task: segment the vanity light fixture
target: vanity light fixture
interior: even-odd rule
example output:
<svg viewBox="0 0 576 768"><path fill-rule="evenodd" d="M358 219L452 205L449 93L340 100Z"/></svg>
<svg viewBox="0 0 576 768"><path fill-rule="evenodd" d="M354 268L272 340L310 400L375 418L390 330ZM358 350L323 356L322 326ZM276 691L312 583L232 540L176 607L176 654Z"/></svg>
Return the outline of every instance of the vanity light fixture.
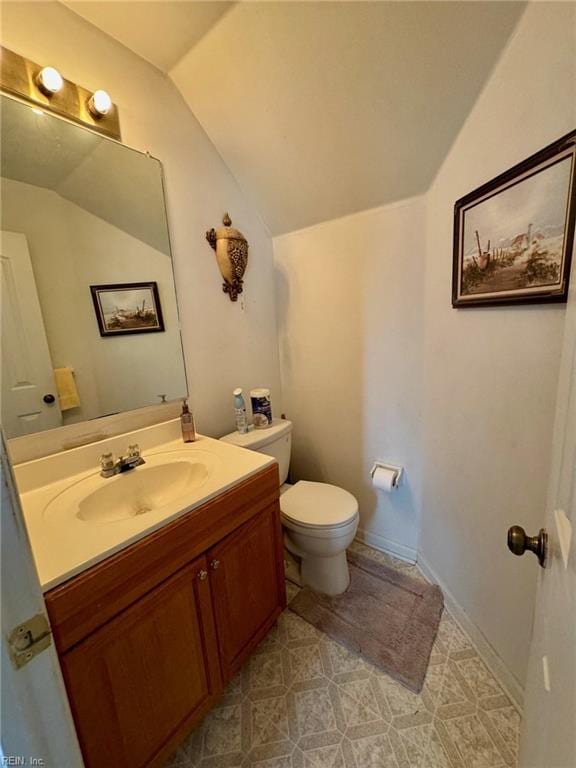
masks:
<svg viewBox="0 0 576 768"><path fill-rule="evenodd" d="M40 91L46 96L50 97L57 93L62 89L64 82L62 77L58 71L53 67L48 66L41 69L36 78L36 83Z"/></svg>
<svg viewBox="0 0 576 768"><path fill-rule="evenodd" d="M14 96L46 114L55 113L101 134L121 141L121 134L118 107L113 104L109 94L102 90L89 90L78 84L66 79L55 67L43 65L28 59L0 45L0 93Z"/></svg>
<svg viewBox="0 0 576 768"><path fill-rule="evenodd" d="M110 96L105 90L97 90L92 95L88 102L88 107L92 115L97 118L107 115L112 107L112 101Z"/></svg>

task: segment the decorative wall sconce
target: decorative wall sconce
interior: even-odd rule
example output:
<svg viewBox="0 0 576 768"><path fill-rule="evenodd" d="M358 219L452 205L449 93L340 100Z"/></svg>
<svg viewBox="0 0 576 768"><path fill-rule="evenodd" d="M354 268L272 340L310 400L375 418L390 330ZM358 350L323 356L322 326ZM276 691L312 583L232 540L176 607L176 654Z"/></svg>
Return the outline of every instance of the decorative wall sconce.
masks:
<svg viewBox="0 0 576 768"><path fill-rule="evenodd" d="M224 292L228 294L231 301L237 301L238 296L243 290L243 279L248 259L248 242L242 233L231 226L232 222L227 212L223 218L223 227L216 229L211 229L206 232L206 239L216 253L217 262L224 281L222 287Z"/></svg>
<svg viewBox="0 0 576 768"><path fill-rule="evenodd" d="M51 66L42 66L1 46L0 50L1 54L0 75L0 90L26 101L34 106L63 116L104 135L121 140L118 108L113 104L109 94L102 90L92 92L62 77L59 71Z"/></svg>

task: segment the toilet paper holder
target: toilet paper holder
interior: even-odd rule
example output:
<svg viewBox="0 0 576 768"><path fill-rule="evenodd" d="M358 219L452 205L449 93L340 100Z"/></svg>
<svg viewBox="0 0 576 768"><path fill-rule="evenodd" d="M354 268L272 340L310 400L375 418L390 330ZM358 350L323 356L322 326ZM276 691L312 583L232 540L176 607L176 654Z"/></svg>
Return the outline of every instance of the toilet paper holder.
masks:
<svg viewBox="0 0 576 768"><path fill-rule="evenodd" d="M395 465L385 462L379 461L375 461L370 472L371 479L373 477L375 472L378 468L382 468L396 473L393 479L393 488L396 489L399 487L405 469L401 466Z"/></svg>

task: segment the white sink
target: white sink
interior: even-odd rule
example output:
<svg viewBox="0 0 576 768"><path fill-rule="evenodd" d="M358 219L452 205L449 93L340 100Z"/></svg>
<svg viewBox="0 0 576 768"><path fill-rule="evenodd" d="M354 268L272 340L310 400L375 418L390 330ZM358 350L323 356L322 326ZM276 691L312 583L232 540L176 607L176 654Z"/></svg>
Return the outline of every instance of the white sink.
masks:
<svg viewBox="0 0 576 768"><path fill-rule="evenodd" d="M147 457L145 464L109 478L102 478L98 472L75 483L64 490L49 502L44 511L44 517L50 521L74 518L89 523L112 523L126 520L162 510L180 498L187 496L201 488L213 472L216 457L208 453L198 450L193 453L173 452L160 453Z"/></svg>
<svg viewBox="0 0 576 768"><path fill-rule="evenodd" d="M27 526L42 587L46 591L192 511L273 463L272 457L200 435L194 443L183 443L179 418L107 439L18 465L15 469ZM118 456L132 443L140 443L145 464L107 479L100 477L98 459L102 453L111 452Z"/></svg>
<svg viewBox="0 0 576 768"><path fill-rule="evenodd" d="M77 517L84 521L109 522L136 516L160 509L186 492L203 484L208 475L208 469L205 463L184 461L175 462L148 468L144 466L130 471L122 476L116 476L112 482L92 492L81 501L78 507Z"/></svg>

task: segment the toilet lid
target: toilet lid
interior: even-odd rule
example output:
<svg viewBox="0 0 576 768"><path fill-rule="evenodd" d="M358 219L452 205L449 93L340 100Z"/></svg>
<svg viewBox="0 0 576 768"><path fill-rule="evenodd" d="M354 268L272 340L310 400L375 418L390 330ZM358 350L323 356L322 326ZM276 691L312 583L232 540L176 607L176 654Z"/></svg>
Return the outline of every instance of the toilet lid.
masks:
<svg viewBox="0 0 576 768"><path fill-rule="evenodd" d="M304 481L300 481L281 495L281 509L283 516L299 524L313 527L332 526L339 526L350 522L356 515L358 511L358 503L353 495L339 487L324 483Z"/></svg>

